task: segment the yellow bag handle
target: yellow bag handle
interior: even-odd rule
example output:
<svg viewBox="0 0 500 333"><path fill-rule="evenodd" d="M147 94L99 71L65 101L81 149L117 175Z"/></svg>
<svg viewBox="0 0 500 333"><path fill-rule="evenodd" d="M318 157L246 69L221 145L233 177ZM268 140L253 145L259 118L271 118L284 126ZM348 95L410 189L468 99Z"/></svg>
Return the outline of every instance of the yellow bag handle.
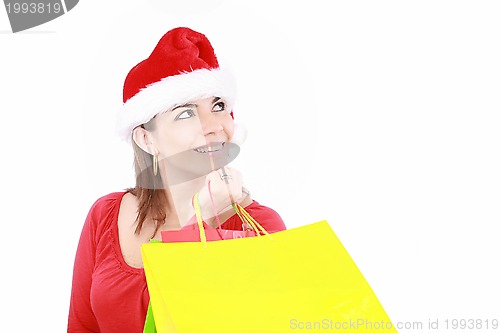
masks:
<svg viewBox="0 0 500 333"><path fill-rule="evenodd" d="M201 215L201 210L198 195L199 193L197 192L194 197L193 200L195 210L195 214L197 219L197 223L199 228L200 235L200 239L205 245L206 243L206 236Z"/></svg>
<svg viewBox="0 0 500 333"><path fill-rule="evenodd" d="M233 203L232 206L238 216L239 216L243 223L248 222L252 227L258 236L261 236L260 232L267 236L272 240L273 239L271 235L238 203ZM196 193L193 199L193 203L198 226L199 227L200 237L201 242L203 243L206 248L206 234L204 229L203 222L201 214L201 208L198 197L199 193Z"/></svg>
<svg viewBox="0 0 500 333"><path fill-rule="evenodd" d="M268 232L242 207L239 203L233 203L233 208L240 217L244 223L246 220L252 227L256 232L257 236L261 236L259 230L265 235L269 236L272 240L272 238Z"/></svg>

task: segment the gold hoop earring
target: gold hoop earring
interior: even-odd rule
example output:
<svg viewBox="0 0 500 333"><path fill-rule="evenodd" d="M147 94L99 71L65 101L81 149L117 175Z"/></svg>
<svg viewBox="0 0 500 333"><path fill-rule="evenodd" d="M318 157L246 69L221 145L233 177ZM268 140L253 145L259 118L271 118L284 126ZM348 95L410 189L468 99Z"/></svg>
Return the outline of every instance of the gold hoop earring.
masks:
<svg viewBox="0 0 500 333"><path fill-rule="evenodd" d="M158 172L158 155L157 153L153 155L153 172L154 176L157 176Z"/></svg>

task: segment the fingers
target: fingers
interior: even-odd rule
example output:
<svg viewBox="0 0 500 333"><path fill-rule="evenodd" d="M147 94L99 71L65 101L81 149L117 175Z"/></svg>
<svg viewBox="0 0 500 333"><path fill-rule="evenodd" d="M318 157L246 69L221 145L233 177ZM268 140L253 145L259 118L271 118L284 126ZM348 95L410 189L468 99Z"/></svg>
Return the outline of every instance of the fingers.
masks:
<svg viewBox="0 0 500 333"><path fill-rule="evenodd" d="M234 183L241 184L241 177L242 179L241 173L237 170L233 168L228 167L224 167L216 171L219 173L221 180L223 180L227 185L230 181L234 180Z"/></svg>
<svg viewBox="0 0 500 333"><path fill-rule="evenodd" d="M226 205L230 205L235 202L241 199L243 194L242 187L242 177L240 172L233 168L225 167L211 173L207 177L207 183L210 182L210 187L211 193L215 200Z"/></svg>
<svg viewBox="0 0 500 333"><path fill-rule="evenodd" d="M223 181L227 184L229 184L229 180L231 180L233 178L232 175L227 172L226 167L225 169L224 167L220 169L220 176Z"/></svg>

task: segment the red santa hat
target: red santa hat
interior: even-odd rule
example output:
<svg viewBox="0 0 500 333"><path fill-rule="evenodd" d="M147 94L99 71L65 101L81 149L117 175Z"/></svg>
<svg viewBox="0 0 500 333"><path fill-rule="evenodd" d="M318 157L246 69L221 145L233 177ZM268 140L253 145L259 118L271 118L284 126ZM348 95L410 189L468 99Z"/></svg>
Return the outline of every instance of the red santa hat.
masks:
<svg viewBox="0 0 500 333"><path fill-rule="evenodd" d="M148 58L142 61L130 70L125 80L123 90L123 105L118 114L118 120L117 129L120 136L127 141L131 140L132 130L139 125L147 122L157 114L167 111L175 106L192 100L214 96L224 98L231 111L235 97L235 83L233 78L227 71L220 69L218 61L211 44L205 35L187 28L180 27L168 31L160 40Z"/></svg>

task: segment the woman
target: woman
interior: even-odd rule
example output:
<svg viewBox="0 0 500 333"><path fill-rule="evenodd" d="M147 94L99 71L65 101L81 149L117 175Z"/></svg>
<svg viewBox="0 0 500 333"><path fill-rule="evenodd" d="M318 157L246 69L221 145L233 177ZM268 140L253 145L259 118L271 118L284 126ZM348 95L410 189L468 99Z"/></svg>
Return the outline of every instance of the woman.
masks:
<svg viewBox="0 0 500 333"><path fill-rule="evenodd" d="M224 229L241 230L247 228L232 210L232 203L238 202L269 232L285 230L284 222L275 211L252 200L247 190L243 188L241 174L236 170L226 166L237 154L239 148L231 140L236 136L232 110L234 99L234 85L227 73L221 70L211 44L205 36L187 28L175 28L162 37L149 57L131 69L124 83L123 107L119 117L119 129L122 136L131 142L135 154L136 186L125 191L108 194L97 200L90 209L84 225L76 254L67 332L142 332L149 301L140 248L152 239L161 239L161 231L188 228L194 220L193 197L198 192L205 227L216 227L220 223Z"/></svg>

